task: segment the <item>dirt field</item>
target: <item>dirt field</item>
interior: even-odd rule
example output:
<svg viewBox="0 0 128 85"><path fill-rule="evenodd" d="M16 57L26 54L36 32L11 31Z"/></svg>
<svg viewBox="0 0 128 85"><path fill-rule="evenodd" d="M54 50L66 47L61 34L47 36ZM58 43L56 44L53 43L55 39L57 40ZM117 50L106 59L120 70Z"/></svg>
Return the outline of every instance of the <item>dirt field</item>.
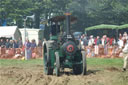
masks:
<svg viewBox="0 0 128 85"><path fill-rule="evenodd" d="M61 73L60 77L56 77L55 75L51 76L48 76L44 74L43 69L43 65L38 63L42 62L42 59L41 61L35 64L30 64L26 63L26 60L22 65L21 61L16 63L15 64L13 60L12 64L9 60L10 63L6 64L7 60L6 63L4 60L0 65L0 85L128 85L128 71L126 72L122 72L120 66L119 67L113 66L102 66L102 64L94 66L94 65L89 64L88 66L88 70L87 75L83 76L79 75L73 75L71 70L70 69L66 69L64 73Z"/></svg>

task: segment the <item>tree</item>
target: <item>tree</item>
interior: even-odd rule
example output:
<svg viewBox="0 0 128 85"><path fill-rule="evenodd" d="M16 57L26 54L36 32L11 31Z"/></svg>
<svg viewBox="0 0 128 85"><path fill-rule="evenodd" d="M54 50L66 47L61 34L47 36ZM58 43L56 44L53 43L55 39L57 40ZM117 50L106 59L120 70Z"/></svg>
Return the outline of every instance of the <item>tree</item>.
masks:
<svg viewBox="0 0 128 85"><path fill-rule="evenodd" d="M5 20L15 21L16 23L19 27L23 27L23 16L29 16L35 14L35 28L39 28L40 20L41 19L48 19L54 16L63 15L64 15L65 12L68 11L72 13L72 16L76 16L77 18L77 23L74 24L72 28L78 31L84 31L84 28L87 27L100 24L115 24L117 25L124 24L128 23L128 21L126 17L128 17L128 1L126 0L0 0L0 20ZM9 22L8 24L10 25L13 24ZM27 22L32 22L30 21L29 21Z"/></svg>

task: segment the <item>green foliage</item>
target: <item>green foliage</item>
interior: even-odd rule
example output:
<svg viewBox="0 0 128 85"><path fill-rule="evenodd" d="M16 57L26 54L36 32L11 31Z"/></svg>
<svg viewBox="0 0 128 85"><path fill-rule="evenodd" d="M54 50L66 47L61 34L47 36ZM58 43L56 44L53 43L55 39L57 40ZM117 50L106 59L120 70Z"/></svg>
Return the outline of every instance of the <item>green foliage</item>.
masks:
<svg viewBox="0 0 128 85"><path fill-rule="evenodd" d="M2 2L0 6L1 6L0 9L1 16L0 17L2 19L11 19L13 21L14 19L17 23L18 22L22 21L23 17L23 16L28 14L33 10L32 6L32 2L29 0L30 1L26 0L2 0Z"/></svg>
<svg viewBox="0 0 128 85"><path fill-rule="evenodd" d="M16 21L17 25L21 27L23 22L23 16L29 16L33 14L37 15L36 16L35 23L36 23L34 27L39 28L39 23L41 18L44 19L48 19L54 16L63 15L67 11L71 12L74 17L75 15L78 19L76 24L74 24L72 28L76 30L83 31L85 27L93 26L99 24L113 24L117 25L126 24L128 23L128 21L126 17L128 17L128 0L0 0L0 19L11 19L12 21ZM10 23L9 23L10 25L12 24Z"/></svg>

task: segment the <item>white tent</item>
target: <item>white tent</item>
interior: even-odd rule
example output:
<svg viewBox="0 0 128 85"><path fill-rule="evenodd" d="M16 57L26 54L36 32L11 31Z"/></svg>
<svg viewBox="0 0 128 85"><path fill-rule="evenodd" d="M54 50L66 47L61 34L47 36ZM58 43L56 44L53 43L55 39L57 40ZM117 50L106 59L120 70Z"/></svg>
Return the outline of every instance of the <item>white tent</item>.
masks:
<svg viewBox="0 0 128 85"><path fill-rule="evenodd" d="M21 36L21 34L18 28L16 27L18 26L0 26L0 37L10 38L18 40Z"/></svg>
<svg viewBox="0 0 128 85"><path fill-rule="evenodd" d="M35 39L35 40L38 45L38 41L43 39L43 30L38 29L34 29L26 28L26 38L30 40L31 43L31 40ZM22 40L24 44L24 28L20 28L21 36L22 34Z"/></svg>

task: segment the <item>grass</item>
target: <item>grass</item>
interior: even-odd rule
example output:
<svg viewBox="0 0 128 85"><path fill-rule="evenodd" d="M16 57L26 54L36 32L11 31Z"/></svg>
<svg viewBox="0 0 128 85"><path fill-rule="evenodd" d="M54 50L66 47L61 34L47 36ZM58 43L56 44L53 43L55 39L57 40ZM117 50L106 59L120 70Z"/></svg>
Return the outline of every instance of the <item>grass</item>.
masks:
<svg viewBox="0 0 128 85"><path fill-rule="evenodd" d="M118 67L122 66L123 62L123 59L121 58L117 58L113 59L109 58L88 58L87 60L87 64L90 65L97 66L95 65L102 66L120 66Z"/></svg>
<svg viewBox="0 0 128 85"><path fill-rule="evenodd" d="M43 60L42 59L38 59L24 60L19 60L5 59L0 59L0 67L4 67L8 66L6 67L11 66L28 66L39 65L43 65Z"/></svg>
<svg viewBox="0 0 128 85"><path fill-rule="evenodd" d="M90 66L114 66L121 67L123 63L123 59L121 58L112 59L108 58L87 58L87 65ZM43 60L42 59L38 59L24 60L14 60L10 59L12 60L6 59L0 59L0 67L3 66L1 67L5 66L3 67L8 66L22 66L27 65L25 66L36 65L43 65Z"/></svg>

